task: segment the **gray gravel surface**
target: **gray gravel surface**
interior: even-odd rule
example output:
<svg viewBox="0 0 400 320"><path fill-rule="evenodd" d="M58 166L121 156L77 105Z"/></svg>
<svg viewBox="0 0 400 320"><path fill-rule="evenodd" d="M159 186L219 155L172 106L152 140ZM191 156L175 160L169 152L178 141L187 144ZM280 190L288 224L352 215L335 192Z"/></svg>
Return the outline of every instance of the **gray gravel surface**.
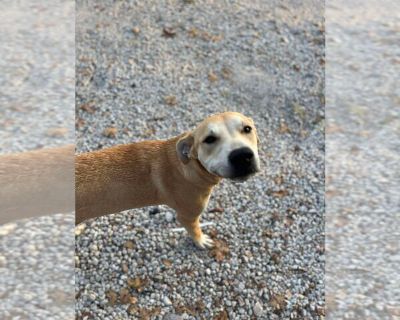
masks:
<svg viewBox="0 0 400 320"><path fill-rule="evenodd" d="M67 144L74 142L74 1L11 1L5 0L0 2L0 153L11 153ZM74 218L73 214L57 214L57 215L17 221L0 226L0 319L72 319L74 315L74 291L73 232Z"/></svg>
<svg viewBox="0 0 400 320"><path fill-rule="evenodd" d="M166 207L133 210L88 221L76 228L76 312L79 319L133 319L150 317L157 319L322 319L324 314L324 44L323 3L319 1L250 2L178 1L100 1L90 4L84 1L77 1L76 86L77 145L80 152L141 140L169 138L190 129L208 115L226 110L235 110L252 117L258 128L261 144L262 173L242 185L224 181L215 189L202 221L212 223L203 229L218 241L216 250L204 251L197 249L175 221L175 213Z"/></svg>
<svg viewBox="0 0 400 320"><path fill-rule="evenodd" d="M36 1L15 1L5 0L0 2L0 27L2 31L0 37L0 153L16 152L61 145L74 142L74 61L74 2L57 0L50 3L44 0Z"/></svg>
<svg viewBox="0 0 400 320"><path fill-rule="evenodd" d="M400 183L400 139L400 91L399 86L400 76L400 3L396 1L369 1L338 1L327 6L327 66L326 70L327 96L326 160L327 168L326 194L327 200L326 223L326 283L327 319L400 319L400 275L399 271L400 207L399 187Z"/></svg>

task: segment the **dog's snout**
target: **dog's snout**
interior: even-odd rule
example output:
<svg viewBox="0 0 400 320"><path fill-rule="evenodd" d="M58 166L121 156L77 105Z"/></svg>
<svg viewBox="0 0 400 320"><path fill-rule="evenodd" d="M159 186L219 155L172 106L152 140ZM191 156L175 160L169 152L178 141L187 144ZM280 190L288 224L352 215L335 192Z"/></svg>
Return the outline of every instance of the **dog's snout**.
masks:
<svg viewBox="0 0 400 320"><path fill-rule="evenodd" d="M229 156L229 161L231 165L237 168L244 168L249 167L252 165L252 161L254 157L254 153L253 152L250 148L246 147L243 147L232 151Z"/></svg>

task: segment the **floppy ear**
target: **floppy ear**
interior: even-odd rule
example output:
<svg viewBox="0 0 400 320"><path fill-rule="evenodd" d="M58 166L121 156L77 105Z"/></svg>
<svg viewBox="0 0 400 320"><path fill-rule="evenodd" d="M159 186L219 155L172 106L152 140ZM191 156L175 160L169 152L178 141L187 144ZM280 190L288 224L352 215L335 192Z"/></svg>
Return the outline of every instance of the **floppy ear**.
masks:
<svg viewBox="0 0 400 320"><path fill-rule="evenodd" d="M191 151L194 141L194 139L191 133L188 133L180 139L178 141L176 145L176 148L179 159L185 164L186 164L190 161L190 157Z"/></svg>

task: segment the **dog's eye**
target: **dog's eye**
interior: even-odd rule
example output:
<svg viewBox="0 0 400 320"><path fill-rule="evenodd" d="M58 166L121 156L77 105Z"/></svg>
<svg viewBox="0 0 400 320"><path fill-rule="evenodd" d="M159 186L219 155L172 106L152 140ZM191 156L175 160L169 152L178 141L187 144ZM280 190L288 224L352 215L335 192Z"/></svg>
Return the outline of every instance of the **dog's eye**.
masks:
<svg viewBox="0 0 400 320"><path fill-rule="evenodd" d="M204 140L203 142L209 144L215 143L214 142L218 139L214 136L207 136Z"/></svg>
<svg viewBox="0 0 400 320"><path fill-rule="evenodd" d="M243 131L245 133L250 133L252 131L252 127L248 126L244 126Z"/></svg>

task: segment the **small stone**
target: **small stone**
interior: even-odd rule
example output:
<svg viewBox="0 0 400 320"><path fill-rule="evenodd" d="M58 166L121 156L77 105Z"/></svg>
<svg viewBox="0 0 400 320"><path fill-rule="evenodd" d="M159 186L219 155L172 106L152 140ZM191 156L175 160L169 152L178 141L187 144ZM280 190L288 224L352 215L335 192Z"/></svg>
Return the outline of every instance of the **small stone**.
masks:
<svg viewBox="0 0 400 320"><path fill-rule="evenodd" d="M254 305L253 309L254 315L258 317L260 317L261 316L263 312L263 308L260 302L258 302Z"/></svg>
<svg viewBox="0 0 400 320"><path fill-rule="evenodd" d="M125 263L123 263L122 266L122 270L124 273L128 273L129 272L129 268L127 264Z"/></svg>
<svg viewBox="0 0 400 320"><path fill-rule="evenodd" d="M0 256L0 267L5 267L7 262L7 261L6 257L2 256Z"/></svg>
<svg viewBox="0 0 400 320"><path fill-rule="evenodd" d="M174 220L174 215L170 212L166 212L165 217L166 221L170 223L171 222Z"/></svg>
<svg viewBox="0 0 400 320"><path fill-rule="evenodd" d="M164 301L162 302L166 305L172 305L172 303L170 299L166 296L165 296L162 301Z"/></svg>
<svg viewBox="0 0 400 320"><path fill-rule="evenodd" d="M140 32L140 28L136 26L132 28L132 32L135 34L139 34Z"/></svg>
<svg viewBox="0 0 400 320"><path fill-rule="evenodd" d="M0 226L0 236L4 236L7 235L15 229L16 229L17 225L18 224L13 223L10 223Z"/></svg>
<svg viewBox="0 0 400 320"><path fill-rule="evenodd" d="M75 267L79 268L80 264L80 261L79 256L75 256ZM1 257L0 259L0 267L1 265Z"/></svg>
<svg viewBox="0 0 400 320"><path fill-rule="evenodd" d="M211 271L208 267L205 271L205 272L207 275L211 275Z"/></svg>

